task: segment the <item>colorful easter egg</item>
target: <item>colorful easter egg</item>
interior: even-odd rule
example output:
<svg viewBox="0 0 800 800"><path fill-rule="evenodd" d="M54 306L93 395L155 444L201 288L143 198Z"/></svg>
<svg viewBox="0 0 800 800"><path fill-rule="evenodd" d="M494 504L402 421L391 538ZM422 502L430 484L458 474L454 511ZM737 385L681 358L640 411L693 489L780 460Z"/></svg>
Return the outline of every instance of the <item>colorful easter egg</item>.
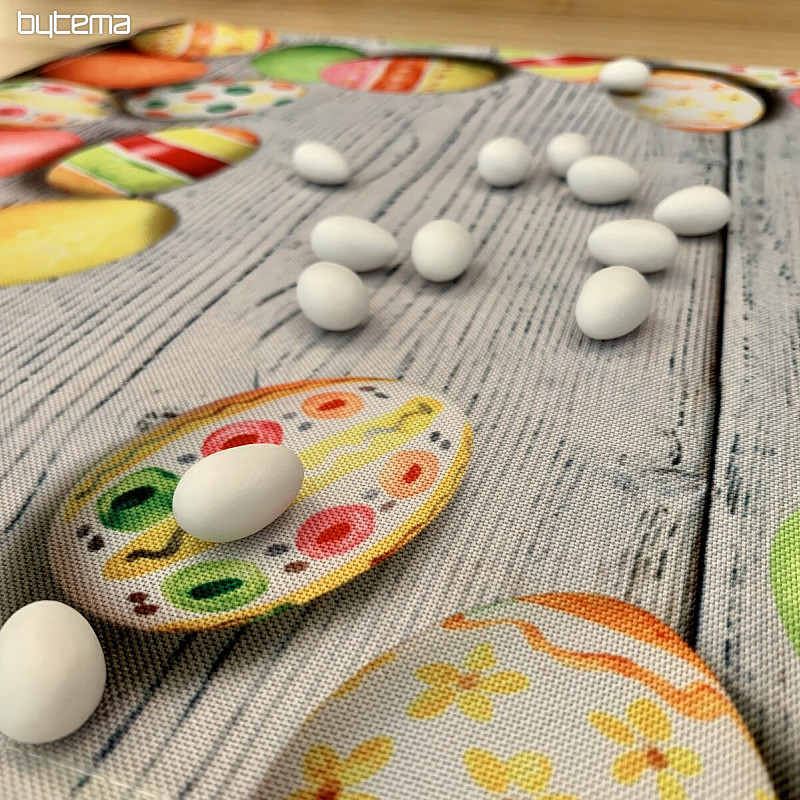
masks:
<svg viewBox="0 0 800 800"><path fill-rule="evenodd" d="M125 107L128 112L138 117L149 119L180 120L226 118L249 115L274 107L287 104L305 94L305 89L296 85L282 81L217 79L205 82L196 82L147 90L136 94L126 102Z"/></svg>
<svg viewBox="0 0 800 800"><path fill-rule="evenodd" d="M656 70L652 74L646 90L636 95L610 95L612 101L618 108L632 113L639 118L668 128L694 132L725 132L740 129L758 121L765 113L765 103L758 94L714 76L697 73Z"/></svg>
<svg viewBox="0 0 800 800"><path fill-rule="evenodd" d="M50 540L50 561L61 585L74 604L117 623L153 630L197 630L232 626L306 602L341 585L389 557L419 533L447 505L465 471L471 452L471 429L463 414L444 400L409 384L386 379L350 377L312 380L263 388L220 400L178 416L126 443L111 455L87 469L56 516ZM171 511L172 494L188 464L220 450L258 442L283 445L297 452L306 474L296 502L262 532L235 542L217 544L188 536L176 523Z"/></svg>
<svg viewBox="0 0 800 800"><path fill-rule="evenodd" d="M51 63L41 68L40 72L49 77L107 89L140 89L189 81L197 79L208 71L208 67L200 63L163 59L122 51L101 51L80 56L65 58Z"/></svg>
<svg viewBox="0 0 800 800"><path fill-rule="evenodd" d="M188 186L244 159L253 154L260 144L259 138L249 130L220 126L215 127L174 129L156 133L127 136L87 148L70 156L50 170L47 175L49 185L68 193L85 196L141 196Z"/></svg>
<svg viewBox="0 0 800 800"><path fill-rule="evenodd" d="M67 199L12 206L0 210L0 286L41 281L91 269L139 252L152 246L167 234L176 224L177 216L171 208L141 200Z"/></svg>
<svg viewBox="0 0 800 800"><path fill-rule="evenodd" d="M383 93L445 93L479 88L498 80L499 70L491 64L464 60L422 56L397 56L391 57L366 59L333 65L323 70L321 74L322 80L334 86L352 90Z"/></svg>
<svg viewBox="0 0 800 800"><path fill-rule="evenodd" d="M304 723L269 769L260 788L270 799L294 800L335 797L340 787L347 797L416 800L437 796L467 800L526 798L546 800L625 800L639 798L774 799L769 777L745 725L709 667L671 629L649 613L611 597L587 594L544 594L497 603L453 616L371 661L337 689Z"/></svg>
<svg viewBox="0 0 800 800"><path fill-rule="evenodd" d="M321 71L332 65L361 58L365 55L359 51L347 47L332 45L302 45L300 46L277 49L262 54L251 60L251 65L256 71L269 78L279 80L306 83L320 82Z"/></svg>
<svg viewBox="0 0 800 800"><path fill-rule="evenodd" d="M194 61L210 58L238 55L261 51L275 45L278 36L269 30L218 23L200 21L198 22L179 24L142 32L133 37L131 44L136 50L147 55L175 59Z"/></svg>
<svg viewBox="0 0 800 800"><path fill-rule="evenodd" d="M84 140L78 135L64 131L52 130L21 130L5 129L0 131L0 177L5 177L26 172L49 164L58 158L80 147Z"/></svg>
<svg viewBox="0 0 800 800"><path fill-rule="evenodd" d="M500 48L497 56L511 67L543 77L569 82L582 83L594 83L598 81L601 69L607 63L607 59L591 56L551 53L543 51Z"/></svg>
<svg viewBox="0 0 800 800"><path fill-rule="evenodd" d="M793 646L800 657L800 511L796 511L780 526L772 546L770 560L772 589L782 623Z"/></svg>
<svg viewBox="0 0 800 800"><path fill-rule="evenodd" d="M58 80L47 80L32 78L26 78L0 83L0 124L4 126L50 128L82 124L106 118L114 107L114 103L106 92Z"/></svg>
<svg viewBox="0 0 800 800"><path fill-rule="evenodd" d="M794 69L752 65L748 66L679 60L671 62L674 67L684 68L733 76L740 80L753 85L765 88L782 89L800 87L800 70Z"/></svg>

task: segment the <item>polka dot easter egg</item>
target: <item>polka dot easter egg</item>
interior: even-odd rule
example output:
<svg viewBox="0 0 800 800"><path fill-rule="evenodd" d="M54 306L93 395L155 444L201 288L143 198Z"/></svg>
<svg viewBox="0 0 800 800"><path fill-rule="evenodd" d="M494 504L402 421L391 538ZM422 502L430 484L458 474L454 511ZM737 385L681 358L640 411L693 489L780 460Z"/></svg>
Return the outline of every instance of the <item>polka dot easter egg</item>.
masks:
<svg viewBox="0 0 800 800"><path fill-rule="evenodd" d="M52 128L84 124L103 119L109 115L115 106L107 92L70 83L65 81L35 79L14 80L0 84L0 125L9 126Z"/></svg>
<svg viewBox="0 0 800 800"><path fill-rule="evenodd" d="M153 630L197 630L231 626L308 601L335 588L387 558L414 537L446 506L461 480L471 453L471 428L461 412L443 400L408 384L372 377L313 380L264 388L214 402L168 421L133 440L87 470L68 497L52 528L49 559L62 587L76 606L121 624ZM234 542L217 544L188 536L172 517L172 497L180 477L194 461L225 449L253 443L280 444L297 452L306 472L302 488L293 505L259 534Z"/></svg>
<svg viewBox="0 0 800 800"><path fill-rule="evenodd" d="M261 142L256 135L245 129L222 126L205 128L186 128L123 137L90 147L71 155L50 170L46 179L51 186L70 194L86 196L141 196L189 186L247 158L255 152Z"/></svg>
<svg viewBox="0 0 800 800"><path fill-rule="evenodd" d="M232 56L256 52L272 47L277 41L277 35L269 30L203 21L180 24L143 32L133 37L131 43L134 48L143 54L167 58L193 61L209 58Z"/></svg>
<svg viewBox="0 0 800 800"><path fill-rule="evenodd" d="M621 800L643 798L716 800L773 798L769 778L743 722L711 670L672 630L650 614L613 598L587 594L549 594L520 598L456 614L370 662L337 689L304 723L266 774L261 787L265 796L282 800L330 797L328 787L342 787L348 796L417 800L436 796L469 800L538 798L550 800Z"/></svg>
<svg viewBox="0 0 800 800"><path fill-rule="evenodd" d="M206 82L195 82L148 90L136 94L125 103L126 110L132 115L146 119L173 120L218 119L248 115L289 103L305 94L304 88L283 81L251 80L236 81L227 79L219 79Z"/></svg>
<svg viewBox="0 0 800 800"><path fill-rule="evenodd" d="M453 92L479 88L495 81L499 76L499 70L491 64L454 59L419 56L397 56L393 57L374 58L335 64L321 71L322 80L336 87L360 91L383 93L416 93L420 94Z"/></svg>
<svg viewBox="0 0 800 800"><path fill-rule="evenodd" d="M755 92L712 76L689 72L675 72L667 70L656 70L652 74L645 90L635 96L615 95L611 99L617 107L649 122L669 128L693 132L725 132L739 129L757 122L765 113L765 104L761 97Z"/></svg>

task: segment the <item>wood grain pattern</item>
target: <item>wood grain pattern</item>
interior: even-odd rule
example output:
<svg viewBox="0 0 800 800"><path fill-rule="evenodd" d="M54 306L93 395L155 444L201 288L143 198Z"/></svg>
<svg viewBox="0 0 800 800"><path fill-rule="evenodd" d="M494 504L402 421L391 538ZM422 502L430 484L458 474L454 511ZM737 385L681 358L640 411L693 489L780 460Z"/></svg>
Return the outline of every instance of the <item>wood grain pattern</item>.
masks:
<svg viewBox="0 0 800 800"><path fill-rule="evenodd" d="M130 13L135 28L183 19L210 19L320 35L377 36L445 43L461 43L535 48L614 55L631 54L654 59L686 59L800 67L796 33L800 26L800 5L792 0L771 0L756 5L750 0L719 0L711 4L677 0L667 3L644 3L631 0L404 0L401 14L394 3L353 0L294 0L290 3L255 4L249 0L171 0L167 4L153 0L138 0L134 3L121 0L65 0L56 5L59 13ZM0 0L0 74L9 74L109 38L68 36L38 37L17 35L16 10L47 15L54 10L53 3L35 0L21 4L12 0Z"/></svg>
<svg viewBox="0 0 800 800"><path fill-rule="evenodd" d="M797 137L798 109L784 105L769 122L731 135L731 194L736 210L729 231L725 301L720 421L698 647L732 695L773 768L776 784L784 797L800 798L800 717L796 700L800 691L800 663L779 620L769 578L770 549L779 525L800 505L800 475L796 467L800 445L800 417L797 410L800 301L800 228L796 219L800 195L800 144Z"/></svg>
<svg viewBox="0 0 800 800"><path fill-rule="evenodd" d="M652 277L655 311L638 333L604 344L581 337L572 319L575 297L594 266L584 249L587 235L598 222L644 215L670 190L702 181L723 187L726 177L725 137L673 132L632 119L614 108L596 89L516 75L477 93L408 97L363 95L315 85L304 100L244 122L262 137L263 148L246 163L195 187L161 196L182 218L179 227L154 248L117 264L55 282L10 288L0 293L1 414L2 544L0 614L54 591L43 558L49 515L82 466L159 418L253 386L323 375L374 374L405 379L445 394L467 412L475 428L474 460L452 504L423 534L388 562L310 606L230 632L154 637L97 623L111 670L103 709L73 738L34 750L13 747L0 754L2 779L20 796L53 773L74 798L249 797L269 762L308 712L349 674L394 643L449 614L492 600L542 591L598 591L638 604L685 634L693 630L697 563L712 453L716 325L723 254L721 237L682 241L677 268ZM398 234L403 256L392 269L365 276L372 295L370 323L362 329L339 335L316 331L299 315L293 289L298 271L312 260L307 237L316 220L331 213L361 214ZM566 129L582 130L602 152L611 152L642 168L643 185L635 202L614 208L585 207L545 170L540 156L549 137ZM454 284L426 285L406 260L412 234L434 217L459 218L481 242L474 267ZM497 133L523 136L538 155L531 182L516 190L493 190L478 181L474 167L478 146ZM356 178L342 190L310 186L291 174L288 154L301 138L320 138L340 148L357 166ZM7 180L2 189L4 202L52 196L36 175ZM90 141L143 128L142 122L123 118L91 128ZM245 59L217 71L241 75Z"/></svg>

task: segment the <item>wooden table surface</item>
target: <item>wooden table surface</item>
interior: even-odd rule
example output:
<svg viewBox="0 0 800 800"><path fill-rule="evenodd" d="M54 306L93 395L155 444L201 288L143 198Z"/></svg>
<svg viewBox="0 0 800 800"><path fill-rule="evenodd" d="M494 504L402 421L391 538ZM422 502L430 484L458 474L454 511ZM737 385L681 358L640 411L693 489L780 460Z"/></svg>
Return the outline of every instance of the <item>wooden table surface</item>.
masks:
<svg viewBox="0 0 800 800"><path fill-rule="evenodd" d="M402 14L394 4L371 0L295 0L291 3L258 4L247 0L172 0L168 3L146 0L125 3L118 0L68 0L57 4L59 13L130 13L134 28L179 19L210 19L260 25L286 31L392 37L435 42L453 42L528 47L606 54L629 54L653 58L680 58L797 67L800 63L796 32L800 29L800 3L790 0L719 0L710 4L679 0L668 3L642 3L631 0L404 0ZM0 72L7 75L96 42L97 36L20 36L16 31L19 2L0 0ZM24 13L50 14L55 4L41 0L32 0L22 9Z"/></svg>

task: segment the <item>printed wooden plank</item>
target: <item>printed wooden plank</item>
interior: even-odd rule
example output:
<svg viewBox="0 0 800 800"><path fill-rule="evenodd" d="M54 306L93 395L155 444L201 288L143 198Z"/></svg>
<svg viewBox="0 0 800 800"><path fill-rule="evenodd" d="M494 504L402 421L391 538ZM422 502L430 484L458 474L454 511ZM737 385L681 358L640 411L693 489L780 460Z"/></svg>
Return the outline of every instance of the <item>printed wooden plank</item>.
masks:
<svg viewBox="0 0 800 800"><path fill-rule="evenodd" d="M308 712L346 676L393 643L454 611L499 598L554 590L604 592L640 605L686 634L692 627L696 561L707 484L714 405L715 324L723 253L719 237L683 241L677 267L653 278L654 311L641 330L615 343L584 339L574 324L573 306L581 284L595 267L583 247L591 228L608 219L648 216L655 203L672 190L701 181L723 186L726 173L725 138L664 130L626 117L595 89L518 75L478 92L422 97L367 96L315 85L304 100L242 124L260 134L264 145L249 161L197 186L161 196L180 213L180 226L154 248L120 263L52 283L11 288L0 293L1 349L3 520L0 614L38 597L57 596L43 560L48 519L79 470L138 430L168 415L253 386L323 375L373 374L406 379L446 394L469 414L475 429L475 453L464 484L445 513L403 552L350 584L302 609L234 631L182 636L149 636L97 623L110 666L109 687L102 711L75 737L43 748L6 750L1 756L19 794L49 770L69 774L72 797L249 797L269 762ZM316 331L299 315L293 292L295 277L313 258L306 241L315 220L332 213L362 214L398 234L403 259L387 271L364 276L372 295L372 317L365 328L339 335ZM613 153L641 167L644 182L635 201L612 209L584 206L545 170L541 154L549 137L570 128L590 135L600 152ZM427 285L412 271L406 253L419 225L438 216L459 219L481 242L474 266L454 284ZM497 134L522 135L538 154L535 176L513 192L481 184L473 167L479 145ZM287 155L303 138L320 138L342 149L358 168L354 181L343 189L314 188L292 175ZM2 196L22 200L45 194L34 180L10 179ZM96 129L98 139L143 128L124 118ZM38 769L30 766L37 755L50 760ZM240 75L245 61L222 69Z"/></svg>
<svg viewBox="0 0 800 800"><path fill-rule="evenodd" d="M800 688L800 663L779 618L770 583L770 551L779 526L800 504L800 478L795 465L800 446L800 419L797 408L798 379L798 321L800 317L800 224L797 213L800 197L800 149L797 109L784 102L771 119L757 126L731 135L731 196L735 207L729 233L721 369L721 402L712 505L707 543L698 648L728 689L762 749L781 797L800 798L800 712L796 701Z"/></svg>

